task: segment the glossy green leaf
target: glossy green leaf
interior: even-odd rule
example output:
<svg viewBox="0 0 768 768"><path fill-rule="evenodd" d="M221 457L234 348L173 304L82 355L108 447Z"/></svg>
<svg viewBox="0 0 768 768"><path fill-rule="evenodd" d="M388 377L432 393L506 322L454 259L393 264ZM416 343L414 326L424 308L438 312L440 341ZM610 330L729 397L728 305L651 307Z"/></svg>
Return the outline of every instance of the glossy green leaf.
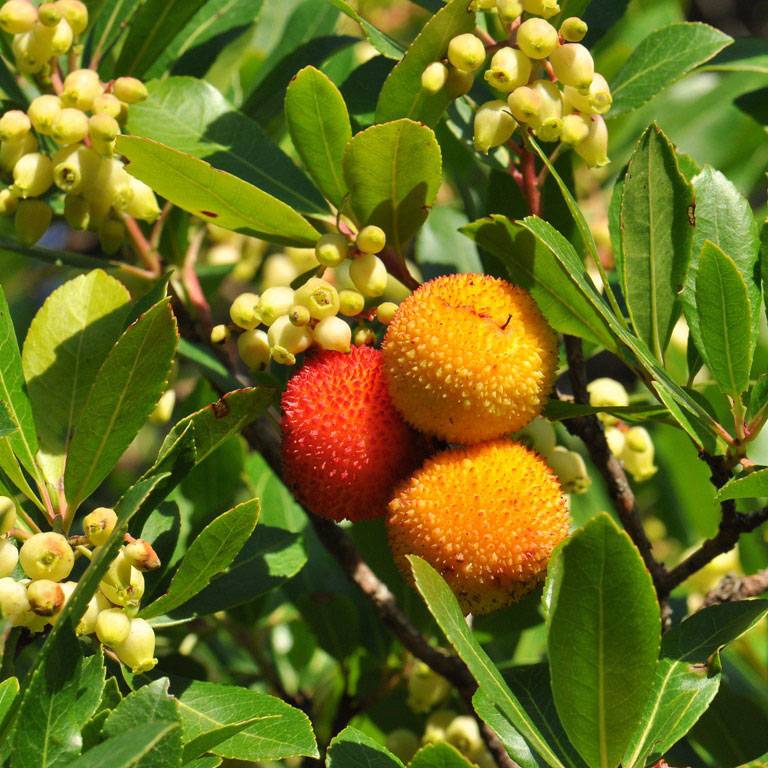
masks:
<svg viewBox="0 0 768 768"><path fill-rule="evenodd" d="M430 63L443 59L446 55L450 40L458 35L473 31L475 24L475 13L471 11L469 0L452 0L431 18L408 48L403 58L393 69L380 92L376 109L376 122L385 122L402 118L408 118L435 126L452 100L445 88L436 94L431 94L421 88L421 77L424 70Z"/></svg>
<svg viewBox="0 0 768 768"><path fill-rule="evenodd" d="M451 205L437 205L431 209L428 219L418 234L415 248L419 267L426 279L437 275L455 272L460 273L479 273L483 271L477 245L462 233L462 229L470 224L466 215L458 208Z"/></svg>
<svg viewBox="0 0 768 768"><path fill-rule="evenodd" d="M658 605L652 581L635 546L624 532L619 530L606 514L601 514L574 533L556 555L556 567L550 570L548 591L551 595L548 623L548 645L552 690L558 714L570 741L589 766L613 768L619 764L646 702L653 679L659 649L661 625Z"/></svg>
<svg viewBox="0 0 768 768"><path fill-rule="evenodd" d="M118 140L118 151L129 160L128 171L152 187L155 191L179 207L207 221L238 232L282 244L300 246L311 246L320 235L301 215L280 200L228 173L215 169L208 163L150 140L132 136L120 136Z"/></svg>
<svg viewBox="0 0 768 768"><path fill-rule="evenodd" d="M101 652L84 659L78 640L68 626L59 635L56 654L49 654L28 682L26 694L16 717L12 756L13 768L45 768L68 765L80 752L79 736L82 729L94 713L100 701L105 679L105 671Z"/></svg>
<svg viewBox="0 0 768 768"><path fill-rule="evenodd" d="M252 499L237 506L217 518L207 526L194 539L171 582L166 594L142 610L143 618L151 618L173 610L187 602L209 585L213 577L227 569L241 550L255 528L258 519L260 504L258 499Z"/></svg>
<svg viewBox="0 0 768 768"><path fill-rule="evenodd" d="M339 209L348 191L343 175L343 160L345 148L352 136L352 131L348 112L342 96L335 84L323 73L314 67L306 67L297 73L287 90L285 98L285 113L291 139L305 167L324 194Z"/></svg>
<svg viewBox="0 0 768 768"><path fill-rule="evenodd" d="M223 762L222 758L215 756L207 756L199 758L184 763L184 768L218 768Z"/></svg>
<svg viewBox="0 0 768 768"><path fill-rule="evenodd" d="M639 423L656 420L661 421L667 421L669 417L667 409L662 406L642 403L632 404L628 406L606 407L600 407L571 402L566 400L550 400L547 404L543 415L548 419L554 421L562 421L587 415L595 415L599 413L609 413L628 423Z"/></svg>
<svg viewBox="0 0 768 768"><path fill-rule="evenodd" d="M262 720L261 716L257 715L244 720L222 725L203 734L185 744L183 750L183 759L186 766L186 761L211 751L215 747L237 735L251 726L258 723Z"/></svg>
<svg viewBox="0 0 768 768"><path fill-rule="evenodd" d="M407 244L427 218L429 208L434 201L442 179L440 149L432 129L408 119L402 119L369 128L357 134L348 144L344 157L344 174L350 193L350 204L360 226L374 224L383 228L387 236L387 245L402 254Z"/></svg>
<svg viewBox="0 0 768 768"><path fill-rule="evenodd" d="M492 697L481 687L474 693L472 701L475 712L480 719L491 728L509 755L513 756L515 764L522 768L539 768L542 764L535 756L528 744ZM528 717L530 713L525 710Z"/></svg>
<svg viewBox="0 0 768 768"><path fill-rule="evenodd" d="M734 640L753 626L768 612L768 600L748 600L711 606L694 614L672 629L664 636L651 695L629 748L626 752L623 764L628 768L645 765L651 756L660 758L680 739L686 734L706 710L718 691L721 675L708 671L706 664L709 658L727 643Z"/></svg>
<svg viewBox="0 0 768 768"><path fill-rule="evenodd" d="M691 186L679 170L673 146L655 123L643 135L630 162L624 179L620 218L622 238L622 286L631 321L637 335L644 340L658 360L662 360L680 309L677 297L682 289L690 257L693 228L691 221L694 199Z"/></svg>
<svg viewBox="0 0 768 768"><path fill-rule="evenodd" d="M17 431L17 426L11 417L6 408L1 402L0 404L0 438L4 438Z"/></svg>
<svg viewBox="0 0 768 768"><path fill-rule="evenodd" d="M440 574L421 558L410 556L410 561L416 586L444 634L468 668L487 698L525 739L528 745L550 766L562 768L563 764L508 687L499 671L479 644L466 621L455 596Z"/></svg>
<svg viewBox="0 0 768 768"><path fill-rule="evenodd" d="M472 768L472 764L457 750L449 744L445 743L439 743L435 744L431 744L419 750L409 764L409 768Z"/></svg>
<svg viewBox="0 0 768 768"><path fill-rule="evenodd" d="M23 346L22 363L33 410L40 447L38 459L48 482L56 488L63 475L67 450L74 426L79 420L92 385L102 363L122 332L124 319L128 311L129 293L122 284L101 270L94 270L65 283L50 295L32 321Z"/></svg>
<svg viewBox="0 0 768 768"><path fill-rule="evenodd" d="M202 77L213 63L224 46L258 20L263 0L207 0L190 20L179 30L176 35L145 73L144 79L161 76L168 69L172 75L181 74Z"/></svg>
<svg viewBox="0 0 768 768"><path fill-rule="evenodd" d="M511 281L529 291L552 327L558 331L583 338L611 349L615 349L615 341L612 332L600 314L583 294L569 273L552 252L532 234L519 225L500 215L493 215L465 226L462 231L476 242L480 248L493 254L505 266Z"/></svg>
<svg viewBox="0 0 768 768"><path fill-rule="evenodd" d="M717 496L718 500L723 501L732 499L757 498L768 497L768 469L759 469L748 474L737 477L731 480L727 483L718 491Z"/></svg>
<svg viewBox="0 0 768 768"><path fill-rule="evenodd" d="M32 408L23 374L21 357L9 308L4 292L0 286L0 402L16 429L13 433L4 439L11 448L21 464L33 477L37 476L35 457L38 447Z"/></svg>
<svg viewBox="0 0 768 768"><path fill-rule="evenodd" d="M95 490L113 467L145 421L166 388L177 341L176 325L169 300L157 304L126 330L105 358L96 376L75 428L69 449L64 480L67 499L74 509Z"/></svg>
<svg viewBox="0 0 768 768"><path fill-rule="evenodd" d="M254 761L278 760L297 756L318 757L317 748L310 723L305 714L276 698L240 687L201 682L192 682L182 691L177 693L182 721L184 742L189 743L228 724L237 723L250 718L259 718L255 724L211 749L214 754L235 760Z"/></svg>
<svg viewBox="0 0 768 768"><path fill-rule="evenodd" d="M128 131L133 135L147 138L206 161L214 168L231 174L301 212L327 212L327 207L321 195L307 177L281 149L272 141L258 124L237 110L212 86L204 81L189 77L172 77L148 84L149 99L131 107L127 123Z"/></svg>
<svg viewBox="0 0 768 768"><path fill-rule="evenodd" d="M723 174L711 167L707 167L692 180L696 200L695 217L696 225L694 231L691 259L682 300L692 337L699 351L703 346L699 318L696 309L695 289L700 252L708 239L731 257L741 273L747 287L752 316L752 339L756 338L760 317L761 291L755 275L759 254L760 245L757 224L749 203Z"/></svg>
<svg viewBox="0 0 768 768"><path fill-rule="evenodd" d="M138 9L131 20L130 28L115 66L115 72L122 76L127 75L142 77L164 52L180 31L195 15L207 0L147 0Z"/></svg>
<svg viewBox="0 0 768 768"><path fill-rule="evenodd" d="M701 353L718 385L722 391L736 397L746 390L748 384L754 347L751 342L752 319L747 288L741 273L732 258L711 242L706 241L700 254L696 282L696 309L699 319L702 344Z"/></svg>
<svg viewBox="0 0 768 768"><path fill-rule="evenodd" d="M669 25L653 32L641 42L629 57L612 83L613 99L611 117L638 108L657 94L712 58L734 41L731 37L706 24L682 22Z"/></svg>
<svg viewBox="0 0 768 768"><path fill-rule="evenodd" d="M169 682L167 678L161 678L139 688L121 700L109 714L102 728L103 734L108 737L116 736L139 726L155 722L180 722L178 703L169 692ZM181 730L177 729L168 739L177 742L177 750L181 750Z"/></svg>
<svg viewBox="0 0 768 768"><path fill-rule="evenodd" d="M111 768L175 768L181 765L180 752L177 748L179 725L173 722L156 722L142 725L113 737L95 747L76 760L68 764L68 768L103 768L107 765Z"/></svg>
<svg viewBox="0 0 768 768"><path fill-rule="evenodd" d="M404 764L394 755L382 745L357 729L350 726L341 731L331 742L328 749L326 764L327 768L359 768L363 765L367 768L404 768Z"/></svg>
<svg viewBox="0 0 768 768"><path fill-rule="evenodd" d="M393 39L366 19L344 0L327 0L334 6L347 16L357 22L360 26L367 40L379 53L388 58L397 61L401 59L403 55L403 48Z"/></svg>

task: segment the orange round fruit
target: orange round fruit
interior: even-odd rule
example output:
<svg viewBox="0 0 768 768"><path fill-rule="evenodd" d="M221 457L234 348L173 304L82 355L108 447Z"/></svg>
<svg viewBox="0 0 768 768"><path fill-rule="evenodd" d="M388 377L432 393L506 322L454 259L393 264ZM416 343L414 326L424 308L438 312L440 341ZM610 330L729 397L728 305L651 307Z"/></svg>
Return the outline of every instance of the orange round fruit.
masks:
<svg viewBox="0 0 768 768"><path fill-rule="evenodd" d="M556 337L530 295L525 290L500 279L478 274L461 274L441 277L424 284L402 303L389 326L383 346L385 372L391 400L407 421L419 430L454 443L472 444L496 438L519 430L541 413L554 382L557 358Z"/></svg>
<svg viewBox="0 0 768 768"><path fill-rule="evenodd" d="M383 377L381 353L370 347L353 347L349 353L324 351L312 356L290 380L282 398L283 462L285 479L304 508L320 516L338 521L345 518L353 521L383 516L395 487L418 465L424 454L425 441L409 427L391 404Z"/></svg>
<svg viewBox="0 0 768 768"><path fill-rule="evenodd" d="M498 440L474 446L449 450L429 459L398 491L390 503L387 521L388 538L397 563L407 577L411 573L406 555L417 555L432 565L451 586L466 613L484 614L518 601L543 580L552 551L567 536L569 525L567 501L555 476L539 455L512 440Z"/></svg>

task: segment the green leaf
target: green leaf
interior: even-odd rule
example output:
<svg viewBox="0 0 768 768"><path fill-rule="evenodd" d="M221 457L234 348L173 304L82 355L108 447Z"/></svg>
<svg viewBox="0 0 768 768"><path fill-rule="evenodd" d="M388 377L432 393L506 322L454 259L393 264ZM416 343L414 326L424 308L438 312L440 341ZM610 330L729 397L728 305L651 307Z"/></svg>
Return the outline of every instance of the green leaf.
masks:
<svg viewBox="0 0 768 768"><path fill-rule="evenodd" d="M606 407L599 407L562 400L550 400L547 404L543 415L548 419L554 421L562 421L587 415L595 415L599 413L608 413L616 416L623 421L630 423L641 423L649 421L668 421L669 414L666 408L656 405L642 403L632 404L628 406Z"/></svg>
<svg viewBox="0 0 768 768"><path fill-rule="evenodd" d="M0 235L0 256L8 256L8 254L16 254L31 258L60 267L66 266L81 270L106 269L120 271L126 275L136 276L137 270L132 265L104 258L99 258L85 254L39 247L28 247L8 240ZM141 273L142 278L146 276Z"/></svg>
<svg viewBox="0 0 768 768"><path fill-rule="evenodd" d="M139 726L155 722L176 722L180 724L180 715L177 701L169 692L169 682L167 678L161 678L141 687L127 696L110 712L103 726L103 734L108 737L113 737ZM181 730L179 729L168 739L177 742L178 751L181 751Z"/></svg>
<svg viewBox="0 0 768 768"><path fill-rule="evenodd" d="M447 743L439 743L435 744L431 744L419 750L410 763L408 768L472 768L472 764L457 750L451 745Z"/></svg>
<svg viewBox="0 0 768 768"><path fill-rule="evenodd" d="M244 720L227 724L206 732L185 744L183 751L183 759L186 766L186 761L199 756L204 753L209 752L215 747L223 742L228 740L246 729L262 720L261 716L257 715Z"/></svg>
<svg viewBox="0 0 768 768"><path fill-rule="evenodd" d="M78 759L68 764L68 768L103 768L107 765L111 768L174 768L181 765L180 759L181 755L177 748L179 725L173 722L156 722L139 726L109 739L90 750Z"/></svg>
<svg viewBox="0 0 768 768"><path fill-rule="evenodd" d="M671 629L664 637L651 695L629 748L622 763L628 768L645 765L651 756L662 756L687 733L705 711L716 694L720 683L720 675L709 672L705 666L709 658L727 643L733 641L761 620L768 611L768 600L749 600L706 607Z"/></svg>
<svg viewBox="0 0 768 768"><path fill-rule="evenodd" d="M0 402L0 438L4 438L17 431L17 425L12 419L5 406Z"/></svg>
<svg viewBox="0 0 768 768"><path fill-rule="evenodd" d="M327 207L321 195L307 177L279 147L275 145L258 124L238 111L212 86L204 81L189 77L172 77L148 84L149 98L129 109L127 129L133 135L150 139L207 162L214 168L229 173L271 195L289 206L304 212L327 212Z"/></svg>
<svg viewBox="0 0 768 768"><path fill-rule="evenodd" d="M724 48L733 42L733 38L706 24L682 22L673 24L653 32L640 43L624 64L612 84L613 98L611 117L638 108L657 94L712 58Z"/></svg>
<svg viewBox="0 0 768 768"><path fill-rule="evenodd" d="M228 724L238 723L251 718L259 718L255 724L211 749L214 754L235 760L254 761L280 760L297 756L318 757L317 747L309 720L304 713L276 698L240 687L201 682L191 682L178 696L183 729L184 742L189 743Z"/></svg>
<svg viewBox="0 0 768 768"><path fill-rule="evenodd" d="M64 484L70 507L75 508L95 490L113 467L145 421L166 388L177 341L176 323L168 299L156 305L126 330L104 360L95 378L70 444L64 480Z"/></svg>
<svg viewBox="0 0 768 768"><path fill-rule="evenodd" d="M184 763L184 768L217 768L223 763L222 758L214 756L206 756L204 757L198 758L189 762Z"/></svg>
<svg viewBox="0 0 768 768"><path fill-rule="evenodd" d="M48 654L27 684L26 694L17 714L12 753L13 768L44 768L68 765L80 752L79 733L95 712L99 704L105 681L105 671L101 652L84 659L78 640L68 625L58 636L57 654Z"/></svg>
<svg viewBox="0 0 768 768"><path fill-rule="evenodd" d="M131 136L119 136L117 149L129 162L128 169L131 174L148 184L159 194L179 207L207 221L237 232L281 244L297 246L312 246L320 235L301 215L283 202L252 185L228 173L215 169L208 163L150 140Z"/></svg>
<svg viewBox="0 0 768 768"><path fill-rule="evenodd" d="M16 429L11 435L4 439L11 448L24 468L34 477L38 476L35 458L38 448L32 408L23 375L21 358L9 308L4 292L0 286L0 403Z"/></svg>
<svg viewBox="0 0 768 768"><path fill-rule="evenodd" d="M601 315L580 289L567 270L549 248L523 227L500 215L493 215L467 225L461 230L476 242L480 248L493 254L505 266L511 281L529 291L552 327L559 332L577 336L612 349L616 349L616 343L612 332Z"/></svg>
<svg viewBox="0 0 768 768"><path fill-rule="evenodd" d="M756 499L759 498L768 497L768 469L760 469L743 476L740 476L731 480L727 483L718 491L717 496L718 501L722 501L734 499L752 498Z"/></svg>
<svg viewBox="0 0 768 768"><path fill-rule="evenodd" d="M387 124L373 126L357 134L347 145L344 158L344 174L350 193L350 205L360 225L376 224L386 231L388 246L403 254L407 243L425 221L441 182L441 158L439 146L432 129L409 120L398 120Z"/></svg>
<svg viewBox="0 0 768 768"><path fill-rule="evenodd" d="M341 731L330 743L327 754L326 768L371 768L405 768L403 763L383 746L362 732L350 726Z"/></svg>
<svg viewBox="0 0 768 768"><path fill-rule="evenodd" d="M16 677L10 677L0 683L0 725L4 724L5 718L10 711L13 703L19 691L19 683Z"/></svg>
<svg viewBox="0 0 768 768"><path fill-rule="evenodd" d="M440 574L421 558L409 556L416 586L444 634L467 666L486 697L525 739L532 749L550 766L562 768L562 763L511 691L498 670L475 638L463 615L455 596Z"/></svg>
<svg viewBox="0 0 768 768"><path fill-rule="evenodd" d="M178 33L195 15L207 0L147 0L138 9L132 19L128 34L124 42L115 67L115 72L122 76L127 75L142 77L158 58L162 56L168 46Z"/></svg>
<svg viewBox="0 0 768 768"><path fill-rule="evenodd" d="M367 20L362 16L344 0L327 0L334 6L347 16L357 22L360 26L367 40L379 53L388 58L397 61L401 59L403 55L403 49L398 43Z"/></svg>
<svg viewBox="0 0 768 768"><path fill-rule="evenodd" d="M694 205L693 191L690 184L680 172L673 147L661 130L654 124L642 135L624 177L621 210L622 255L622 285L630 318L637 335L646 342L658 360L662 360L680 310L677 296L682 289L690 257L693 228L690 219Z"/></svg>
<svg viewBox="0 0 768 768"><path fill-rule="evenodd" d="M435 94L431 94L421 88L421 77L424 70L430 63L443 59L446 55L450 40L458 35L472 31L475 26L475 13L469 10L470 0L451 0L447 5L430 18L414 41L409 46L403 58L390 73L379 95L376 111L376 122L380 123L407 117L431 126L435 126L452 100L446 88Z"/></svg>
<svg viewBox="0 0 768 768"><path fill-rule="evenodd" d="M751 310L746 284L735 262L716 245L706 240L700 255L696 281L696 308L699 319L702 341L701 353L720 389L735 398L745 391L748 385L754 347L751 343Z"/></svg>
<svg viewBox="0 0 768 768"><path fill-rule="evenodd" d="M619 530L606 514L600 514L573 534L556 554L556 568L551 568L547 590L551 595L548 619L548 646L553 696L560 719L571 742L589 766L612 768L618 765L643 709L652 683L659 649L661 624L658 605L652 581L635 546L624 532Z"/></svg>
<svg viewBox="0 0 768 768"><path fill-rule="evenodd" d="M195 364L206 379L224 391L236 390L241 384L215 354L211 349L209 344L195 343L180 337L177 354L181 357L186 359Z"/></svg>
<svg viewBox="0 0 768 768"><path fill-rule="evenodd" d="M172 74L183 74L203 77L226 44L243 32L257 20L264 0L207 0L204 4L176 35L145 73L144 79L159 77L167 70Z"/></svg>
<svg viewBox="0 0 768 768"><path fill-rule="evenodd" d="M260 504L258 498L242 503L215 519L193 540L171 582L166 594L142 610L141 615L145 618L151 618L170 611L184 604L208 586L214 576L225 571L231 564L253 532L258 519Z"/></svg>
<svg viewBox="0 0 768 768"><path fill-rule="evenodd" d="M287 89L285 100L285 112L291 139L304 165L323 193L339 209L348 191L343 176L343 164L344 150L352 135L349 116L342 96L335 84L319 70L310 66L299 71Z"/></svg>
<svg viewBox="0 0 768 768"><path fill-rule="evenodd" d="M752 312L752 325L751 338L755 339L759 325L761 296L760 288L755 276L760 246L758 228L749 203L723 174L710 167L706 167L693 180L696 203L695 214L696 225L694 231L691 262L687 273L682 301L693 340L699 351L703 346L699 318L696 312L695 288L700 254L706 240L718 246L732 258L741 273L748 290L748 296Z"/></svg>
<svg viewBox="0 0 768 768"><path fill-rule="evenodd" d="M753 72L763 74L768 74L768 45L763 38L740 37L736 39L733 44L723 51L702 68L708 71L731 72Z"/></svg>
<svg viewBox="0 0 768 768"><path fill-rule="evenodd" d="M228 438L241 431L263 413L275 397L275 392L269 388L251 387L233 391L225 394L217 401L187 416L176 423L168 433L158 453L158 461L168 455L174 445L190 426L194 438L197 464L206 458Z"/></svg>
<svg viewBox="0 0 768 768"><path fill-rule="evenodd" d="M417 262L426 279L430 277L453 272L464 273L479 273L483 271L482 265L476 244L462 233L462 229L470 223L464 211L451 205L439 205L432 208L425 224L419 232L416 243Z"/></svg>
<svg viewBox="0 0 768 768"><path fill-rule="evenodd" d="M102 362L121 334L124 319L128 311L129 293L122 284L101 270L94 270L63 284L49 296L32 321L23 346L22 364L34 415L40 447L38 459L48 482L56 488L63 476L67 450L74 426L80 418L88 395Z"/></svg>

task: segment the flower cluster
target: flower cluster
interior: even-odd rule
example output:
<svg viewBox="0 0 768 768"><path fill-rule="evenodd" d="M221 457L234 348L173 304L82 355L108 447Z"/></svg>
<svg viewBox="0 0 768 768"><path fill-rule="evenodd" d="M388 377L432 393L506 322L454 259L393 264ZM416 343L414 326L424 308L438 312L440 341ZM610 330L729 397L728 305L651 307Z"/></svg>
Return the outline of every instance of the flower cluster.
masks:
<svg viewBox="0 0 768 768"><path fill-rule="evenodd" d="M111 255L118 251L125 237L123 214L150 222L159 216L158 204L152 189L125 171L123 162L115 155L115 144L130 105L146 98L147 90L142 82L132 77L122 77L104 84L94 69L74 69L67 74L56 93L45 93L33 99L26 110L9 110L0 117L0 171L11 183L0 191L0 214L15 215L16 234L23 244L32 245L40 239L51 223L54 210L45 198L53 190L64 192L63 213L72 229L97 231L103 251ZM39 73L55 57L69 49L73 36L86 28L88 20L87 8L77 0L61 0L36 7L26 0L9 0L0 10L0 27L15 34L13 48L18 69L24 73Z"/></svg>
<svg viewBox="0 0 768 768"><path fill-rule="evenodd" d="M106 544L117 522L117 516L111 508L97 508L83 519L84 536L68 539L60 533L49 531L29 535L16 528L16 514L14 502L6 497L0 497L0 614L14 626L27 628L31 633L39 633L55 622L78 584L69 578L78 555L91 558L98 548ZM110 564L76 629L77 635L95 635L100 642L112 650L119 660L136 672L147 671L156 665L154 629L144 620L136 617L144 590L144 572L158 568L161 564L151 545L146 541L126 536L127 541ZM20 566L21 578L12 577ZM16 543L17 538L23 542L19 550Z"/></svg>
<svg viewBox="0 0 768 768"><path fill-rule="evenodd" d="M587 33L587 24L578 17L566 18L557 30L548 20L561 11L556 0L477 0L475 4L478 10L496 14L510 34L505 42L488 46L472 32L460 35L450 40L445 61L432 62L422 73L422 88L432 94L445 90L453 98L467 93L472 86L475 76L485 65L489 49L494 51L483 79L500 96L479 106L474 119L474 141L476 149L484 153L509 141L516 130L530 129L537 138L545 142L560 142L571 147L591 166L602 166L608 162L607 152L608 134L603 116L610 108L612 100L610 89L604 77L596 72L591 54L581 42Z"/></svg>
<svg viewBox="0 0 768 768"><path fill-rule="evenodd" d="M629 426L614 415L602 412L599 417L605 428L606 439L611 453L620 460L636 482L646 481L656 474L657 468L654 462L654 444L648 431L642 426ZM609 378L602 378L592 381L588 386L590 405L595 407L608 408L625 407L629 405L629 395L621 383Z"/></svg>
<svg viewBox="0 0 768 768"><path fill-rule="evenodd" d="M230 318L235 329L240 332L237 342L240 357L249 368L256 371L264 369L271 360L283 365L295 365L296 356L314 346L327 350L349 352L353 343L369 343L373 337L364 326L354 335L349 320L367 318L388 324L397 308L396 303L385 301L366 311L366 299L380 299L387 289L389 277L386 267L379 255L386 245L386 235L380 227L370 225L361 229L352 243L347 236L339 232L328 233L319 238L314 251L314 258L304 279L295 289L286 283L297 284L291 262L271 265L269 258L264 267L279 267L287 274L274 275L260 294L248 292L238 296L230 307ZM223 324L213 328L212 341L221 344L228 336L231 329ZM349 287L340 287L345 281Z"/></svg>

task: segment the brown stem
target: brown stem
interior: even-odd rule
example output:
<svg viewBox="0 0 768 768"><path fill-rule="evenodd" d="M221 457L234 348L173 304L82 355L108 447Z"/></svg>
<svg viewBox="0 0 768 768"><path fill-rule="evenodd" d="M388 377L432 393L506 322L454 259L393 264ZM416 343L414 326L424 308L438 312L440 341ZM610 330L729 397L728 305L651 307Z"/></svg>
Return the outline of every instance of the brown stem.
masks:
<svg viewBox="0 0 768 768"><path fill-rule="evenodd" d="M123 219L128 236L137 255L147 269L155 276L159 276L163 272L158 254L152 247L139 226L135 218L124 214Z"/></svg>
<svg viewBox="0 0 768 768"><path fill-rule="evenodd" d="M666 574L666 568L653 557L651 543L644 530L635 498L622 465L609 449L602 426L596 416L584 416L567 421L566 426L571 433L581 438L587 448L593 462L606 483L607 490L623 526L637 547L660 595ZM571 336L564 337L570 377L575 403L588 404L587 380L581 340Z"/></svg>
<svg viewBox="0 0 768 768"><path fill-rule="evenodd" d="M730 574L726 575L716 586L709 591L705 597L704 606L747 599L753 597L758 597L768 590L768 568L754 574L740 578Z"/></svg>
<svg viewBox="0 0 768 768"><path fill-rule="evenodd" d="M389 273L411 290L416 290L420 284L410 273L403 257L391 248L385 248L379 255L386 266Z"/></svg>
<svg viewBox="0 0 768 768"><path fill-rule="evenodd" d="M522 176L523 190L529 210L532 215L539 216L541 213L541 194L539 186L534 154L526 147L521 147L520 158L520 169Z"/></svg>
<svg viewBox="0 0 768 768"><path fill-rule="evenodd" d="M212 327L211 312L209 304L200 284L196 269L197 260L202 243L205 236L205 231L201 229L191 239L186 253L182 270L182 279L190 304L194 309L204 337L209 338Z"/></svg>

